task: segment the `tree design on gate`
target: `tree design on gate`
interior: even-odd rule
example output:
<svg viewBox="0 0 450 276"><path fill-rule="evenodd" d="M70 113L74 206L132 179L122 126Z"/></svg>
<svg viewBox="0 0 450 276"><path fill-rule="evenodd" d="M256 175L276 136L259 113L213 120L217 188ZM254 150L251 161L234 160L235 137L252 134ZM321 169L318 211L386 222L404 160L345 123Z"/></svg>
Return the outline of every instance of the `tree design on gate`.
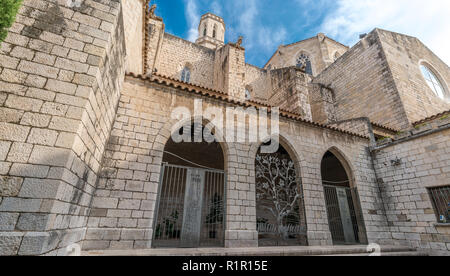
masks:
<svg viewBox="0 0 450 276"><path fill-rule="evenodd" d="M302 205L303 201L299 178L297 178L294 162L290 159L288 155L279 153L273 154L264 154L258 153L256 157L256 190L257 208L259 209L258 222L258 230L260 234L275 234L278 240L298 239L298 235L305 235L305 223L301 220L303 210Z"/></svg>

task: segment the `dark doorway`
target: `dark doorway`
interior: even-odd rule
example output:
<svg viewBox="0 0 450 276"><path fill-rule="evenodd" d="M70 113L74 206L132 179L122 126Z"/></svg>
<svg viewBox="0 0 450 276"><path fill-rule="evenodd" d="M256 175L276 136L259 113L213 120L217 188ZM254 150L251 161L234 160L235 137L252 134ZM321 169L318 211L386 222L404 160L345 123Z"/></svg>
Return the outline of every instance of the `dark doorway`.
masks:
<svg viewBox="0 0 450 276"><path fill-rule="evenodd" d="M321 165L322 180L323 184L329 225L334 244L358 244L367 242L357 189L352 184L352 180L347 172L349 168L346 169L340 159L333 152L329 151L323 157Z"/></svg>
<svg viewBox="0 0 450 276"><path fill-rule="evenodd" d="M225 220L225 189L226 177L224 169L224 156L221 145L216 142L208 143L204 141L198 142L183 142L177 143L170 139L167 143L164 150L160 184L157 206L153 245L155 247L186 247L190 248L199 247L219 247L224 246ZM193 130L204 131L203 126L196 128L192 126Z"/></svg>

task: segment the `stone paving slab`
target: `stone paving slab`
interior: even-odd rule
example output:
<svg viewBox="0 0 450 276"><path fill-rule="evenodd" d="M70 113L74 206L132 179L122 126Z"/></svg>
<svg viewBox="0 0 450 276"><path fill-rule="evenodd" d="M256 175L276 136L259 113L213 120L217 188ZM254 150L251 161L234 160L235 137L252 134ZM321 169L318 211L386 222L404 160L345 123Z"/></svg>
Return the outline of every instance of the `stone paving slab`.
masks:
<svg viewBox="0 0 450 276"><path fill-rule="evenodd" d="M196 248L160 249L130 250L121 250L87 251L82 252L82 256L300 256L335 255L347 255L364 254L368 255L367 246L363 245L358 245L356 246L321 246L299 247L270 247L248 248ZM397 246L381 246L381 252L386 253L399 253L403 252L410 253L417 253L412 248Z"/></svg>

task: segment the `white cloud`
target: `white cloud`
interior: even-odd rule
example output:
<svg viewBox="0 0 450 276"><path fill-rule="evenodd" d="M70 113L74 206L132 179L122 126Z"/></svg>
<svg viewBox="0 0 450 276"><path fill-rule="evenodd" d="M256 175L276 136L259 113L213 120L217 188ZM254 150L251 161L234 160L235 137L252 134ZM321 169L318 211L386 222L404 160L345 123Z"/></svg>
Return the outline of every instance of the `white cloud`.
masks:
<svg viewBox="0 0 450 276"><path fill-rule="evenodd" d="M188 32L188 40L194 42L198 37L198 25L200 21L200 17L197 5L197 2L194 0L185 0L186 9L185 10L185 14L189 29Z"/></svg>
<svg viewBox="0 0 450 276"><path fill-rule="evenodd" d="M280 26L270 25L264 21L264 17L262 13L265 6L264 1L250 0L244 1L229 1L227 5L232 5L227 8L236 11L241 11L237 15L235 21L228 24L229 28L229 38L232 40L236 40L238 35L244 35L244 47L248 50L258 47L259 50L263 52L270 52L285 40L287 36L287 32L285 28Z"/></svg>
<svg viewBox="0 0 450 276"><path fill-rule="evenodd" d="M376 27L410 35L417 37L424 43L448 64L450 64L450 1L446 0L394 0L338 0L337 4L338 8L333 12L327 15L320 29L320 30L342 42L348 44L352 44L358 41L358 34L369 32Z"/></svg>

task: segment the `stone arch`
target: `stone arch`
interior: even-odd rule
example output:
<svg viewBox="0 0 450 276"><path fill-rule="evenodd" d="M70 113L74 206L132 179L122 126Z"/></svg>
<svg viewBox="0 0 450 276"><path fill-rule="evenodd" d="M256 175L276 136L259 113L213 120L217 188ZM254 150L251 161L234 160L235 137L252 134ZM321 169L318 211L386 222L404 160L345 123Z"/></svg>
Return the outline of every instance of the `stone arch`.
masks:
<svg viewBox="0 0 450 276"><path fill-rule="evenodd" d="M294 162L296 167L296 172L299 178L303 179L303 172L306 165L305 160L297 151L294 146L290 141L294 140L286 134L276 134L274 135L269 135L260 140L265 142L253 143L251 146L249 154L251 164L254 168L254 162L258 151L262 144L267 141L271 139L277 139L281 145L285 148Z"/></svg>
<svg viewBox="0 0 450 276"><path fill-rule="evenodd" d="M269 135L262 140L262 142L257 143L253 143L250 148L249 154L250 162L250 166L255 172L256 166L255 159L260 148L264 143L272 139L276 139L281 147L285 150L294 164L295 171L295 175L297 182L297 184L301 190L302 197L299 202L300 204L298 209L299 213L294 212L298 217L298 226L302 227L303 231L303 235L299 233L301 238L297 238L297 242L301 242L298 244L292 244L288 241L284 241L287 243L277 244L280 245L308 245L307 216L305 200L305 193L303 177L304 171L307 169L301 169L306 167L305 161L297 151L296 148L290 141L295 141L292 138L285 134L278 134L274 135ZM264 241L259 239L260 246L274 246L271 244L260 244ZM252 184L256 185L256 174L252 179ZM256 187L253 190L256 198L257 191ZM255 205L256 209L258 210L258 204ZM288 226L292 224L288 222Z"/></svg>
<svg viewBox="0 0 450 276"><path fill-rule="evenodd" d="M356 185L355 170L348 156L340 149L336 146L332 146L321 153L319 162L323 162L322 161L324 157L327 152L331 152L339 161L344 168L346 173L349 180L349 183L351 188L356 187Z"/></svg>
<svg viewBox="0 0 450 276"><path fill-rule="evenodd" d="M323 187L328 223L334 244L367 244L367 235L363 216L361 203L359 198L355 174L356 171L347 155L336 146L332 146L322 153L320 162L321 166L320 172L321 182ZM343 168L345 174L341 173ZM325 173L324 168L328 169Z"/></svg>
<svg viewBox="0 0 450 276"><path fill-rule="evenodd" d="M154 151L154 155L158 158L158 163L161 163L164 152L164 148L167 143L170 139L173 132L184 126L190 122L201 122L205 126L212 123L208 120L200 116L192 116L189 118L187 118L181 121L175 120L172 119L165 123L156 136L153 142L154 146L152 150ZM230 144L225 141L221 141L223 142L218 142L222 149L224 156L225 171L227 172L227 170L229 163L229 156L237 152L232 148L230 148ZM217 137L224 137L222 132L214 126L214 131L215 130L213 134Z"/></svg>
<svg viewBox="0 0 450 276"><path fill-rule="evenodd" d="M436 67L426 60L422 59L420 59L418 64L420 72L421 70L421 66L423 66L429 70L437 79L440 83L442 87L443 91L443 100L450 101L450 92L448 84L442 76L440 72L436 68ZM421 71L420 74L425 81L426 83L425 77ZM435 91L432 91L434 95L438 96L440 98L436 93ZM432 90L431 86L429 90ZM426 86L428 87L428 83Z"/></svg>
<svg viewBox="0 0 450 276"><path fill-rule="evenodd" d="M162 246L167 246L161 244L161 238L164 234L157 236L158 230L164 218L168 215L163 213L160 214L161 210L168 210L169 214L173 210L177 210L180 200L175 198L184 198L182 185L176 184L167 184L177 182L163 181L168 176L172 178L175 174L168 171L174 171L174 166L179 168L175 175L179 175L180 170L191 171L198 169L202 170L206 169L204 173L205 192L204 201L199 201L203 208L209 208L206 202L211 202L211 199L216 197L215 193L218 192L217 196L222 199L218 200L225 202L225 209L229 201L228 193L222 190L229 191L230 183L227 176L230 159L230 152L235 154L235 150L230 149L228 142L217 141L223 154L223 169L208 169L208 167L214 167L198 163L191 163L196 165L187 165L169 162L166 166L162 163L167 159L165 155L166 146L171 140L171 135L182 127L194 123L201 123L203 127L210 128L215 136L222 137L221 131L214 126L210 121L200 116L192 116L180 121L171 119L165 123L154 138L152 152L153 162L156 168L153 172L152 179L160 179L156 189L157 193L152 223L152 227L154 235L152 244L157 247ZM161 198L167 197L167 192L173 191L174 187L178 187L174 196L176 204L170 205L170 209L161 209ZM217 237L217 242L225 242L225 232L220 232L226 230L227 224L227 213L224 212L224 223ZM202 227L205 227L205 221L202 219ZM176 151L171 151L174 153L183 156ZM211 185L207 185L209 180ZM182 228L177 228L179 232ZM179 234L176 239L180 239ZM178 220L177 225L180 226ZM205 198L208 194L208 199Z"/></svg>
<svg viewBox="0 0 450 276"><path fill-rule="evenodd" d="M335 61L341 57L342 55L339 51L335 51L333 54L332 59L333 57L333 61Z"/></svg>
<svg viewBox="0 0 450 276"><path fill-rule="evenodd" d="M181 69L180 76L179 76L181 81L188 83L192 82L193 71L193 67L191 63L187 62L183 65L181 65Z"/></svg>
<svg viewBox="0 0 450 276"><path fill-rule="evenodd" d="M295 55L293 58L293 62L294 66L297 66L297 63L300 56L303 55L307 56L309 60L311 68L311 75L314 75L315 71L315 65L314 58L313 54L306 50L302 49L300 49Z"/></svg>

